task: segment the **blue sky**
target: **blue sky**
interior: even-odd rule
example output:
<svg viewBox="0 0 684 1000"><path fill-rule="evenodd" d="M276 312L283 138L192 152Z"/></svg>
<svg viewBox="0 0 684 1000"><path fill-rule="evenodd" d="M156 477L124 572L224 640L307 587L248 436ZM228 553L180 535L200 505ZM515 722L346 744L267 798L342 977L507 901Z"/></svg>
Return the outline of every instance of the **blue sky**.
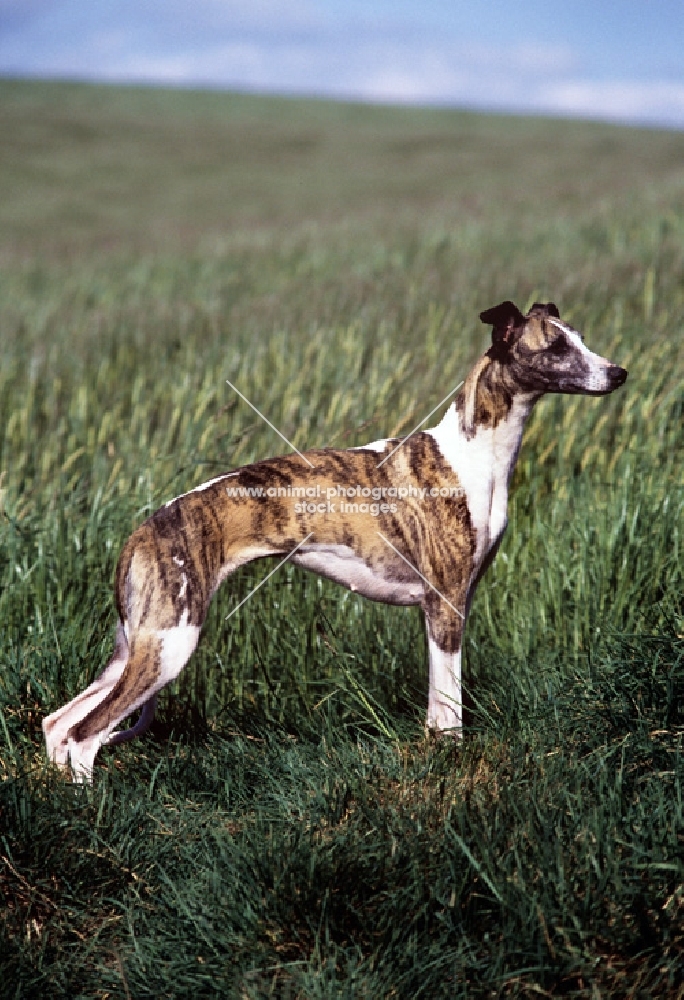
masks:
<svg viewBox="0 0 684 1000"><path fill-rule="evenodd" d="M105 81L214 86L281 93L296 93L527 112L576 115L684 127L684 2L678 0L480 0L468 3L453 0L5 0L0 0L0 75L42 76Z"/></svg>

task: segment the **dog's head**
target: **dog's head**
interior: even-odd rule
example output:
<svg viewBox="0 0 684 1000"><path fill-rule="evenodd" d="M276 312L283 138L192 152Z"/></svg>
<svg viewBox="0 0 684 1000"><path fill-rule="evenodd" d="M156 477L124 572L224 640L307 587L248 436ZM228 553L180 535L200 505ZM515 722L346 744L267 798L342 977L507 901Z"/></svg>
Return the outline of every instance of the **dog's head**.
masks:
<svg viewBox="0 0 684 1000"><path fill-rule="evenodd" d="M501 363L522 391L537 393L556 393L602 395L609 393L624 383L627 377L627 371L589 350L578 332L561 321L557 307L552 303L535 303L525 317L511 301L506 301L480 314L481 321L492 326L492 345L487 354L491 360Z"/></svg>

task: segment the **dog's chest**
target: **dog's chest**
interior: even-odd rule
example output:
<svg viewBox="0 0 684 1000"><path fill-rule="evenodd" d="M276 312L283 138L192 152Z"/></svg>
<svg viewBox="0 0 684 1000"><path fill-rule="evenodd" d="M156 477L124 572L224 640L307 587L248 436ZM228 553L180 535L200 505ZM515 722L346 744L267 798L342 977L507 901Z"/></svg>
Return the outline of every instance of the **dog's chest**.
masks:
<svg viewBox="0 0 684 1000"><path fill-rule="evenodd" d="M475 566L479 565L498 541L506 527L507 519L508 485L518 452L521 438L522 423L512 422L496 428L478 428L474 436L467 438L461 429L459 415L455 410L449 410L439 425L426 433L433 436L443 456L455 472L464 491L471 525L475 533Z"/></svg>

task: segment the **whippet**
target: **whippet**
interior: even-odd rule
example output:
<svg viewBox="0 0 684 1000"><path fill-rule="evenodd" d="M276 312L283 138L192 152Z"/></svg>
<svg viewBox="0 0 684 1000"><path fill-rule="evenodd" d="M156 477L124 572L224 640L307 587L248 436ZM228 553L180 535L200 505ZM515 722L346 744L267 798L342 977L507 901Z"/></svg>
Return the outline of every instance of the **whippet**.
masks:
<svg viewBox="0 0 684 1000"><path fill-rule="evenodd" d="M158 692L178 675L195 649L212 594L236 568L259 557L282 556L373 600L400 605L421 605L425 615L429 653L428 730L462 732L461 650L464 628L476 586L494 557L506 525L509 484L520 446L525 421L536 401L546 393L606 395L624 383L628 372L588 350L578 332L562 321L554 304L534 304L526 316L508 301L482 313L480 319L493 327L491 347L475 366L438 425L404 439L386 439L348 450L320 449L263 460L219 476L168 502L135 530L123 548L116 571L115 593L119 619L113 656L94 684L42 722L49 759L72 772L75 781L91 780L97 749L141 735L152 721ZM138 723L124 732L113 732L117 724L142 707Z"/></svg>

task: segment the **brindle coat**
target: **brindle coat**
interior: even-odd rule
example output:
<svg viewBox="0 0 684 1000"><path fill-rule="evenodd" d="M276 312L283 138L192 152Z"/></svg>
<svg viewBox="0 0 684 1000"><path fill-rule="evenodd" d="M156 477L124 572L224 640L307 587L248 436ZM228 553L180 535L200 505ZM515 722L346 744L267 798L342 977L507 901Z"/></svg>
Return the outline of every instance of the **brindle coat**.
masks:
<svg viewBox="0 0 684 1000"><path fill-rule="evenodd" d="M77 780L89 779L98 747L137 736L152 721L157 691L177 675L193 652L214 591L235 568L257 557L291 555L291 562L330 578L375 600L402 605L420 604L425 614L430 656L429 728L460 730L462 724L460 662L463 628L477 583L493 559L505 527L508 486L520 444L524 422L535 402L547 391L604 395L623 383L628 373L588 350L575 330L562 323L555 305L535 304L526 317L509 301L481 314L481 319L493 327L492 346L475 367L439 425L405 440L392 439L349 450L323 449L292 455L263 460L219 477L167 503L134 531L124 546L117 566L115 595L119 618L114 655L98 679L85 692L43 721L49 757L64 767L70 762ZM341 485L385 489L388 498L397 487L442 491L440 496L408 496L379 513L341 506L361 501L339 497L324 509L306 510L291 497L266 493L308 487L324 497ZM111 733L117 723L142 706L141 722L124 733Z"/></svg>

